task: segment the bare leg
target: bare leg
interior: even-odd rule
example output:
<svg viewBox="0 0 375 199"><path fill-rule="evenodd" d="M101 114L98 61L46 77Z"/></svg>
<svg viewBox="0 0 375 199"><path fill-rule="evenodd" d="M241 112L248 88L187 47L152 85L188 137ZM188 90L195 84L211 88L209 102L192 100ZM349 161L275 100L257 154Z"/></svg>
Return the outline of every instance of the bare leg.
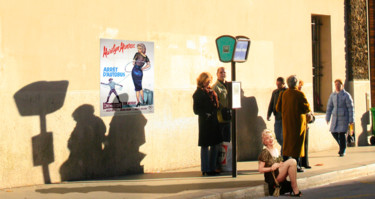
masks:
<svg viewBox="0 0 375 199"><path fill-rule="evenodd" d="M141 102L139 100L139 91L136 91L137 103Z"/></svg>
<svg viewBox="0 0 375 199"><path fill-rule="evenodd" d="M144 94L142 89L140 92L142 99L142 103L144 103Z"/></svg>
<svg viewBox="0 0 375 199"><path fill-rule="evenodd" d="M294 193L298 194L299 192L299 190L297 184L297 164L295 159L290 159L284 162L283 162L279 169L279 174L276 181L281 182L285 180L287 176L289 176L291 183L292 188L294 192Z"/></svg>

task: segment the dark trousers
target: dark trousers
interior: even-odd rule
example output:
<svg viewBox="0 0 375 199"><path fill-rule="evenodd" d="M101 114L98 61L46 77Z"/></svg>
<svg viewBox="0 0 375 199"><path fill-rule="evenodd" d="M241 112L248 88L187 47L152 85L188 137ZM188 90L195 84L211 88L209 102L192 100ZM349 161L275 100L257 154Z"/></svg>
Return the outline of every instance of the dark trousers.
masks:
<svg viewBox="0 0 375 199"><path fill-rule="evenodd" d="M332 134L335 139L339 145L340 148L339 153L340 154L345 154L347 143L346 136L346 132L342 132L340 133L336 132L332 132Z"/></svg>
<svg viewBox="0 0 375 199"><path fill-rule="evenodd" d="M223 141L226 142L230 142L231 140L231 123L227 122L229 123L219 123L219 130L223 138Z"/></svg>
<svg viewBox="0 0 375 199"><path fill-rule="evenodd" d="M275 120L274 129L277 142L278 142L281 147L280 153L282 156L283 146L283 133L282 124L282 120Z"/></svg>
<svg viewBox="0 0 375 199"><path fill-rule="evenodd" d="M305 167L308 166L309 166L308 153L308 141L309 133L309 129L306 130L305 144L304 142L305 147L304 151L305 153L305 157L301 157L301 166Z"/></svg>

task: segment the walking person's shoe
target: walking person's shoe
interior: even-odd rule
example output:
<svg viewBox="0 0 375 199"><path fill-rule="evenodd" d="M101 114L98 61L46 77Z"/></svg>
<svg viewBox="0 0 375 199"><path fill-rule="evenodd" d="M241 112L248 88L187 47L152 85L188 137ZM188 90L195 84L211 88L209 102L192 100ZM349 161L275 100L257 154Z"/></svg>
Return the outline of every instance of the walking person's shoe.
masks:
<svg viewBox="0 0 375 199"><path fill-rule="evenodd" d="M297 172L301 172L300 173L305 171L299 166L297 166Z"/></svg>

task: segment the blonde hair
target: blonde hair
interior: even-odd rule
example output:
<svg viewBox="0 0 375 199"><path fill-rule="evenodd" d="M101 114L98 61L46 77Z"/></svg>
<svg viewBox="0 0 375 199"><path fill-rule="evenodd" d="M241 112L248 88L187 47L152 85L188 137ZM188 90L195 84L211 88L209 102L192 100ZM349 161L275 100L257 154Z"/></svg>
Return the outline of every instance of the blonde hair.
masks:
<svg viewBox="0 0 375 199"><path fill-rule="evenodd" d="M213 81L212 80L212 75L210 73L206 72L202 72L197 79L197 83L198 87L199 87L203 88L205 83L209 80Z"/></svg>
<svg viewBox="0 0 375 199"><path fill-rule="evenodd" d="M303 86L304 86L304 82L301 80L299 80L298 84L297 89L301 91Z"/></svg>
<svg viewBox="0 0 375 199"><path fill-rule="evenodd" d="M303 86L304 85L304 81L303 80L299 80L299 84L297 84Z"/></svg>
<svg viewBox="0 0 375 199"><path fill-rule="evenodd" d="M145 44L141 43L139 43L138 45L137 43L137 48L138 46L142 47L142 53L145 54L146 54L146 48Z"/></svg>
<svg viewBox="0 0 375 199"><path fill-rule="evenodd" d="M264 146L264 138L268 135L274 138L274 134L271 130L267 129L265 129L264 131L263 129L262 136L262 142Z"/></svg>

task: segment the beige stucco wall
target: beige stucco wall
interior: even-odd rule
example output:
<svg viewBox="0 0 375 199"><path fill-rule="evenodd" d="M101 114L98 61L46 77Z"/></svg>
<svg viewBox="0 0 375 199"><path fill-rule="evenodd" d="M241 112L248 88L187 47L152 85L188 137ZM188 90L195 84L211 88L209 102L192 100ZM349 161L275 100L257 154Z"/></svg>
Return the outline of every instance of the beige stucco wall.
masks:
<svg viewBox="0 0 375 199"><path fill-rule="evenodd" d="M20 89L34 82L64 80L70 82L63 107L46 116L47 132L53 132L54 140L54 162L48 166L52 182L60 182L59 169L69 155L67 141L76 124L71 115L82 104L92 104L95 108L95 115L99 116L99 46L100 38L147 41L155 42L155 113L143 115L147 121L144 130L145 143L138 150L146 155L141 163L145 172L156 172L199 165L200 161L199 148L197 144L198 135L197 119L192 110L192 94L195 89L195 78L205 70L214 74L218 66L225 66L229 70L230 64L219 63L214 41L219 36L224 34L249 36L252 41L248 61L237 65L237 80L242 82L244 93L243 102L245 107L238 112L241 117L238 128L241 139L239 143L239 159L244 160L252 160L256 158L261 147L259 135L264 127L273 129L273 121L265 121L270 95L275 86L275 79L279 76L297 75L305 81L305 92L312 103L311 14L331 15L332 53L332 70L333 78L345 78L344 23L344 0L265 0L261 1L249 0L223 1L210 0L204 1L197 0L117 1L113 0L99 1L10 1L0 0L0 97L2 104L0 111L0 131L2 135L0 142L0 188L44 183L41 166L33 167L31 138L40 133L39 116L21 116L17 109L13 96ZM323 150L337 146L328 132L328 127L323 120L318 118L317 122L311 126L311 151ZM102 117L108 131L112 117Z"/></svg>
<svg viewBox="0 0 375 199"><path fill-rule="evenodd" d="M371 118L372 120L371 114L369 110L371 108L370 87L370 81L366 80L357 80L353 81L349 81L345 87L351 94L353 98L355 109L355 128L356 146L365 146L369 145L368 135L371 135Z"/></svg>

